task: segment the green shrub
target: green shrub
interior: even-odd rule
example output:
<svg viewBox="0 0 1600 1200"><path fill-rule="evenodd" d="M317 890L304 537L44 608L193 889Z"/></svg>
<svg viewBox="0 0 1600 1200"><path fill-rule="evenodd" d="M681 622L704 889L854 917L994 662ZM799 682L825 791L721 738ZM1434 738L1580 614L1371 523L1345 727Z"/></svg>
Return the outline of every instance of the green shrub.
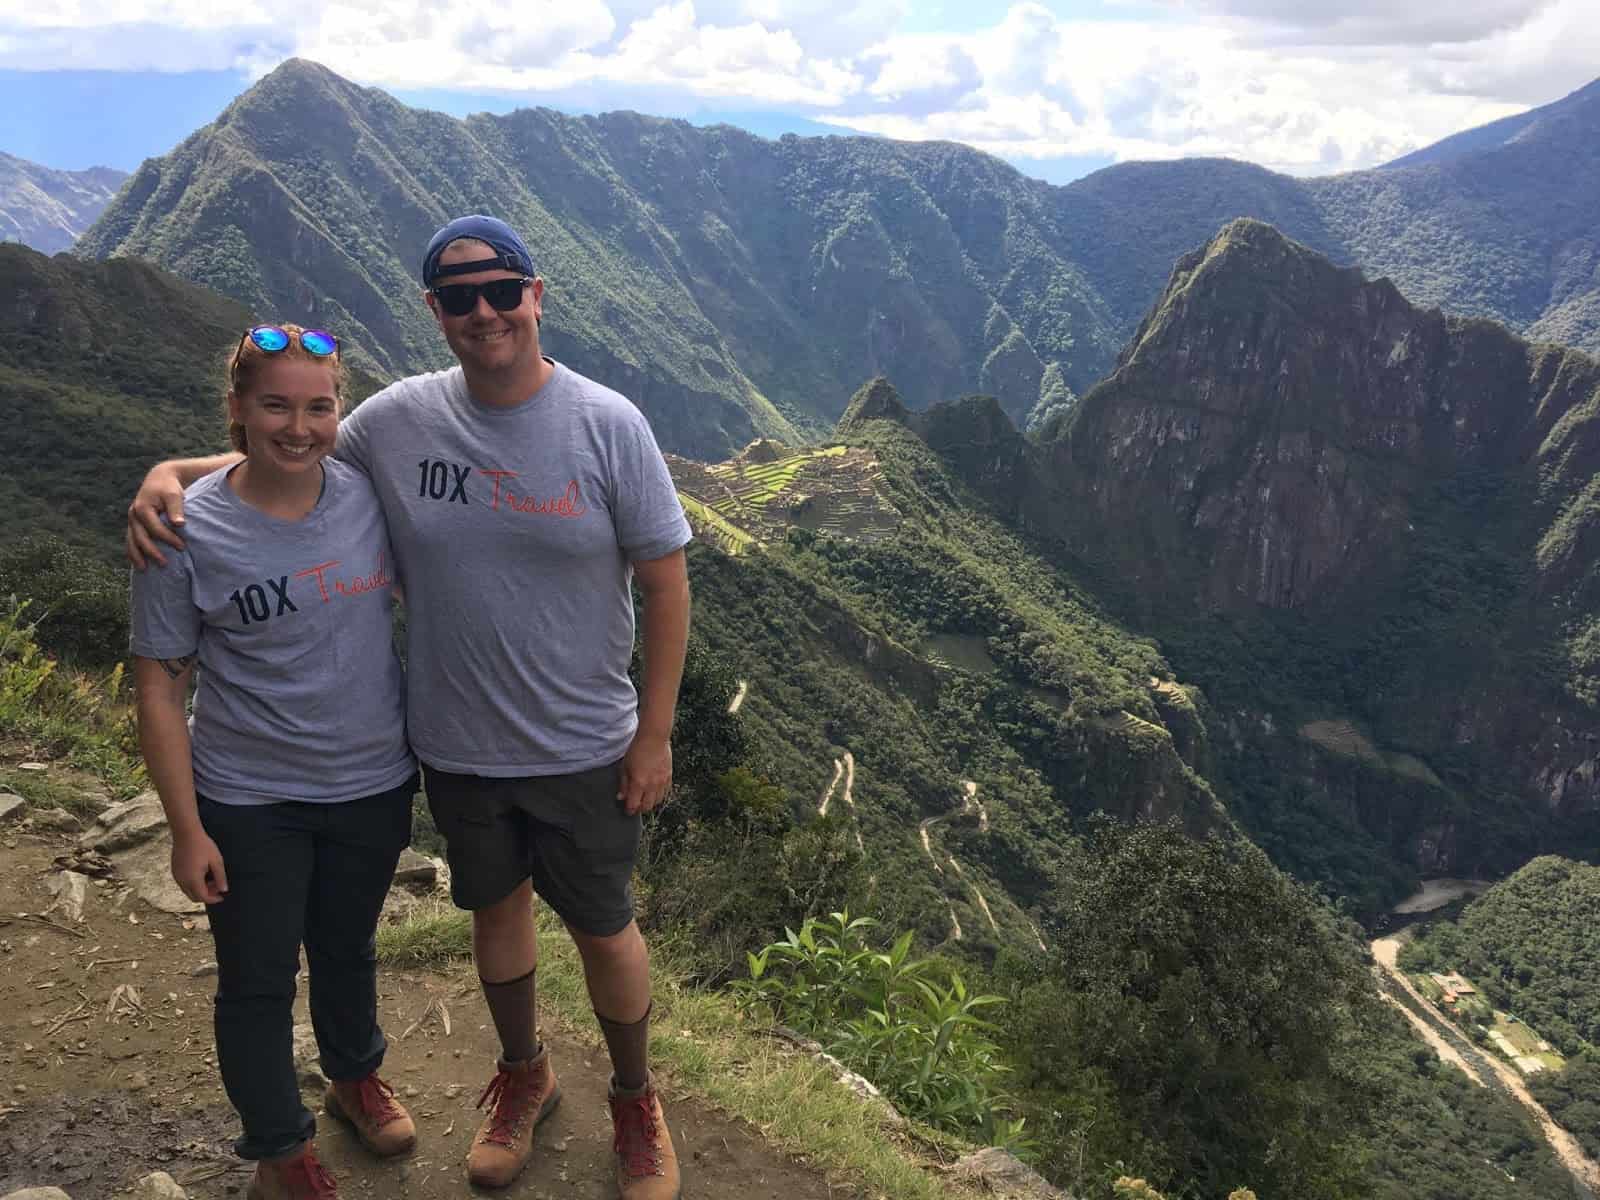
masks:
<svg viewBox="0 0 1600 1200"><path fill-rule="evenodd" d="M936 959L910 957L912 932L904 932L885 953L866 941L875 921L838 912L812 920L748 958L750 978L736 985L749 1001L769 1007L776 1018L819 1040L831 1054L876 1085L906 1114L933 1127L1028 1151L1021 1120L1005 1118L1010 1103L998 1085L1007 1068L988 1032L997 1028L978 1014L984 1008L1005 1003L1000 996L970 994L959 973Z"/></svg>

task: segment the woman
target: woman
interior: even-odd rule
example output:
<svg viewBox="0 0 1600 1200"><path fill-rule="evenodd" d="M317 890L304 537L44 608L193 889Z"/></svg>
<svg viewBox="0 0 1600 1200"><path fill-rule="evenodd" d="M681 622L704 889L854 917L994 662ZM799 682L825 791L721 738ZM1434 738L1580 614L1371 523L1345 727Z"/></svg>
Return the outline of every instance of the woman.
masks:
<svg viewBox="0 0 1600 1200"><path fill-rule="evenodd" d="M162 567L132 574L132 624L141 748L171 825L173 877L186 895L208 906L218 965L215 1030L222 1082L244 1125L235 1150L258 1163L249 1193L252 1200L336 1196L336 1187L312 1149L315 1121L300 1099L292 1050L292 1005L302 942L309 967L311 1013L324 1071L332 1079L325 1108L354 1126L363 1143L379 1155L403 1154L416 1141L412 1120L377 1073L387 1046L376 1013L375 928L400 853L409 840L416 767L405 739L401 669L391 642L392 560L379 505L366 477L329 457L335 445L343 381L337 341L325 332L284 325L247 330L227 365L229 438L245 459L199 480L185 492L186 548ZM200 666L191 722L184 714L188 683Z"/></svg>

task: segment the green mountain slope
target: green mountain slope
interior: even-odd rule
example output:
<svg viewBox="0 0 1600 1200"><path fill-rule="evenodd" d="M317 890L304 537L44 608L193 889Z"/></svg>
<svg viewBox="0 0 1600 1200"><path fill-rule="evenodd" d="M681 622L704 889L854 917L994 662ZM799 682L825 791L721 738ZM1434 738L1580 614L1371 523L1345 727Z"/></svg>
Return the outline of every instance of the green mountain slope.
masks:
<svg viewBox="0 0 1600 1200"><path fill-rule="evenodd" d="M760 433L793 439L831 425L840 398L864 375L891 370L923 401L969 386L994 386L1024 413L1038 398L1046 361L1065 359L1075 339L1094 351L1071 374L1082 387L1115 350L1110 321L1068 263L1037 259L1050 245L1028 229L1047 192L992 160L943 146L907 150L858 138L762 141L726 127L706 130L629 114L574 119L542 109L460 120L405 108L381 92L360 89L309 63L286 63L166 158L147 162L79 250L89 256L144 256L254 306L336 328L384 371L395 373L441 363L446 352L419 297L414 265L430 231L450 215L483 208L501 214L525 231L551 288L545 328L552 353L624 390L643 405L668 449L700 457L721 458ZM996 196L1015 211L984 205L967 223L944 212L928 189L938 183Z"/></svg>
<svg viewBox="0 0 1600 1200"><path fill-rule="evenodd" d="M1220 775L1242 819L1283 863L1354 896L1386 874L1385 861L1437 873L1506 870L1542 848L1595 846L1600 797L1593 784L1597 594L1595 475L1600 463L1600 363L1581 353L1525 343L1497 326L1413 308L1388 281L1369 282L1254 222L1237 222L1182 262L1114 373L1031 446L990 416L933 442L1013 522L1086 572L1133 622L1158 634L1176 667L1228 715Z"/></svg>
<svg viewBox="0 0 1600 1200"><path fill-rule="evenodd" d="M15 241L51 255L68 249L107 207L127 176L126 172L102 166L82 171L58 171L0 152L0 242Z"/></svg>
<svg viewBox="0 0 1600 1200"><path fill-rule="evenodd" d="M1080 394L1108 372L1178 257L1236 216L1265 220L1333 258L1389 273L1413 297L1594 345L1594 252L1600 112L1583 94L1528 123L1522 137L1433 163L1306 182L1221 159L1119 166L1056 189L966 147L853 138L759 139L727 127L702 128L625 113L575 118L540 109L460 120L411 109L304 61L288 61L167 157L148 161L79 247L83 255L146 257L258 309L338 328L376 370L392 374L442 364L446 352L418 298L414 263L429 232L451 214L493 210L524 228L552 290L545 327L553 353L637 398L669 451L706 459L723 459L755 436L817 437L839 416L839 402L864 376L890 376L914 409L965 391L993 394L1016 423L1038 406Z"/></svg>
<svg viewBox="0 0 1600 1200"><path fill-rule="evenodd" d="M18 529L49 532L89 548L108 550L121 545L121 524L134 489L155 460L179 454L209 454L227 448L222 404L227 360L253 315L240 304L138 260L88 261L67 256L48 258L21 245L0 245L0 419L6 431L0 474L0 499ZM378 386L370 375L355 369L349 380L351 400L363 398Z"/></svg>
<svg viewBox="0 0 1600 1200"><path fill-rule="evenodd" d="M176 452L213 452L225 445L222 401L225 360L251 319L243 306L137 260L94 262L63 256L52 259L21 246L0 245L0 421L6 430L0 500L18 528L44 529L72 540L109 548L120 536L117 529L135 487L156 458Z"/></svg>

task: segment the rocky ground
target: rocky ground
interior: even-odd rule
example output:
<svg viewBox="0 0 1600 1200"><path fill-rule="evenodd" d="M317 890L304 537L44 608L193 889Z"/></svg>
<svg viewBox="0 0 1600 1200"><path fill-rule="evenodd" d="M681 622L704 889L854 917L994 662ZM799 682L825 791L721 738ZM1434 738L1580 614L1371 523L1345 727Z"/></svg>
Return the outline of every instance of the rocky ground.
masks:
<svg viewBox="0 0 1600 1200"><path fill-rule="evenodd" d="M55 1188L74 1200L124 1195L241 1197L249 1172L229 1151L238 1126L218 1079L210 1024L215 959L205 919L165 879L165 831L147 806L119 806L98 822L11 804L0 797L0 993L0 1198L11 1200L20 1188ZM428 1198L465 1195L464 1156L480 1116L473 1107L490 1074L496 1045L469 969L456 972L386 971L380 976L380 1006L392 1047L384 1072L419 1121L419 1147L403 1161L380 1163L365 1156L348 1131L323 1117L318 1148L349 1196ZM859 1193L764 1145L757 1131L674 1089L670 1078L662 1081L685 1178L686 1197L843 1200ZM604 1057L572 1032L546 1028L565 1092L563 1105L542 1129L535 1164L505 1195L524 1198L613 1196ZM308 1102L320 1109L318 1073L306 1026L302 1031L300 1061ZM426 864L415 864L417 887L428 887ZM296 1020L306 1021L303 987ZM47 1189L36 1200L61 1200Z"/></svg>

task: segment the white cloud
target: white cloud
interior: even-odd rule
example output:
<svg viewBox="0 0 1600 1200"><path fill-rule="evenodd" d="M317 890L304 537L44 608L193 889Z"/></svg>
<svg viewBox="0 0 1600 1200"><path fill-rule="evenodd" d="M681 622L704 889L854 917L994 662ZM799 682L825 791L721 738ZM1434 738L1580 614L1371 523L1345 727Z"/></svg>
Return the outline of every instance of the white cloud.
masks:
<svg viewBox="0 0 1600 1200"><path fill-rule="evenodd" d="M1518 27L1551 4L1553 0L1405 0L1341 0L1337 4L1303 0L1165 0L1176 7L1232 17L1253 28L1255 38L1263 43L1286 42L1307 45L1369 45L1386 46L1472 42Z"/></svg>
<svg viewBox="0 0 1600 1200"><path fill-rule="evenodd" d="M960 140L1020 162L1069 155L1120 159L1212 154L1243 158L1286 171L1310 173L1372 165L1457 131L1556 98L1600 71L1600 28L1589 0L1232 0L1167 0L1160 16L1116 21L1062 19L1037 0L1019 0L977 31L898 33L910 0L564 0L539 6L537 20L501 0L336 0L295 12L292 20L258 0L211 7L182 0L0 0L0 67L35 69L93 66L109 69L268 69L292 53L312 58L365 85L512 93L534 101L692 113L698 107L780 109L870 134Z"/></svg>

